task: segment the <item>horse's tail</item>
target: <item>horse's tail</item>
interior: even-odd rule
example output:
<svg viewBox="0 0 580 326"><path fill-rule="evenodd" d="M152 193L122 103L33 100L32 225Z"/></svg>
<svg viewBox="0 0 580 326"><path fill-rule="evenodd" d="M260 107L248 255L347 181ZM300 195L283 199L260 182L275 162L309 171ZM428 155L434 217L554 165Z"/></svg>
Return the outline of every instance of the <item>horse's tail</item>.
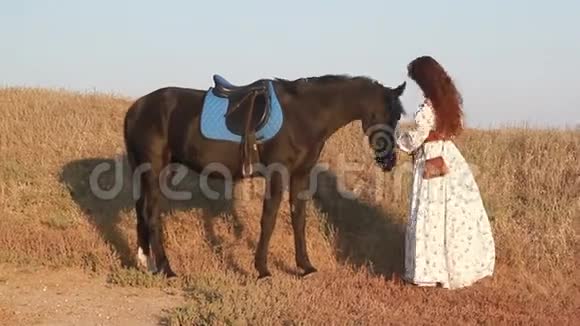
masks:
<svg viewBox="0 0 580 326"><path fill-rule="evenodd" d="M137 101L135 101L128 109L125 115L123 126L123 135L126 154L129 165L130 170L134 169L136 162L134 155L136 154L132 145L131 146L130 131L132 127L132 121L134 121L135 110L137 106Z"/></svg>

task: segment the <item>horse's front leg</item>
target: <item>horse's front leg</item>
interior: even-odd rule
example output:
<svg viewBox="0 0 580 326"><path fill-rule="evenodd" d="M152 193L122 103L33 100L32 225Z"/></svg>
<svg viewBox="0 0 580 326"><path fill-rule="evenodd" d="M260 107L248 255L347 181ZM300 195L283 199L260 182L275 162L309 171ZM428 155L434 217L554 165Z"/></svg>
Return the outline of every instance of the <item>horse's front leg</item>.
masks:
<svg viewBox="0 0 580 326"><path fill-rule="evenodd" d="M258 279L271 276L271 274L268 269L267 263L268 249L270 240L275 226L276 220L282 197L283 188L283 184L281 175L275 172L270 179L266 178L266 193L264 197L263 208L261 220L261 229L259 241L256 251L255 260L255 267L259 274Z"/></svg>
<svg viewBox="0 0 580 326"><path fill-rule="evenodd" d="M304 271L303 276L313 273L317 271L311 264L308 256L306 244L305 227L306 225L305 208L307 201L311 197L308 191L309 182L309 178L307 174L302 174L298 175L294 174L291 178L290 189L290 199L291 217L294 235L295 245L295 255L297 266Z"/></svg>

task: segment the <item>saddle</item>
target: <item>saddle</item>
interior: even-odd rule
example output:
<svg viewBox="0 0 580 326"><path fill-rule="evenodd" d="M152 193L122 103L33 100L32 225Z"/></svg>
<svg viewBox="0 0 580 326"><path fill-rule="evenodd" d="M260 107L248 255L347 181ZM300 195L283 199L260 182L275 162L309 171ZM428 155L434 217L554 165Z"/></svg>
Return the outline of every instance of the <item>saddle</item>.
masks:
<svg viewBox="0 0 580 326"><path fill-rule="evenodd" d="M253 175L253 164L259 162L259 154L257 146L256 131L262 127L268 119L271 109L268 84L269 80L265 79L257 80L249 84L240 86L234 85L221 76L217 74L213 76L214 84L213 92L216 96L228 99L228 107L225 115L226 119L226 127L233 133L240 136L242 139L240 146L242 161L242 173L244 177Z"/></svg>

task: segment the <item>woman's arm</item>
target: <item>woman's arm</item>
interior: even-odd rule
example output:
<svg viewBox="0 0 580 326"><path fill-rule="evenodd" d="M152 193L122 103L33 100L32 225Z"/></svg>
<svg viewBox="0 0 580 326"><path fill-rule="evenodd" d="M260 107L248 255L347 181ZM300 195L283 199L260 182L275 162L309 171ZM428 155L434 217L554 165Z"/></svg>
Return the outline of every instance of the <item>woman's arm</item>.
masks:
<svg viewBox="0 0 580 326"><path fill-rule="evenodd" d="M412 153L421 146L426 138L427 138L435 123L435 116L432 108L427 101L418 110L415 115L415 121L416 127L412 130L406 132L400 133L397 131L395 136L397 145L401 150L408 153Z"/></svg>

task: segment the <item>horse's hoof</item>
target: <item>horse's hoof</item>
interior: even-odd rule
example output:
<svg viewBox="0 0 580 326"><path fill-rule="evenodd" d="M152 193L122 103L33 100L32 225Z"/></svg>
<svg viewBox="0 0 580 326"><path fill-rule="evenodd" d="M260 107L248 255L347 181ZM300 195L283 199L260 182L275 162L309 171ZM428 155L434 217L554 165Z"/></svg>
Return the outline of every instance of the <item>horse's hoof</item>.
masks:
<svg viewBox="0 0 580 326"><path fill-rule="evenodd" d="M271 273L268 271L260 273L258 277L257 276L257 280L264 280L272 277Z"/></svg>
<svg viewBox="0 0 580 326"><path fill-rule="evenodd" d="M168 279L177 277L177 275L170 267L166 266L157 270L159 271L154 274L158 274Z"/></svg>
<svg viewBox="0 0 580 326"><path fill-rule="evenodd" d="M177 274L175 272L171 271L165 273L165 277L168 279L175 278L177 277Z"/></svg>
<svg viewBox="0 0 580 326"><path fill-rule="evenodd" d="M177 275L168 265L167 267L163 269L163 273L167 279L172 278L178 277L177 276Z"/></svg>
<svg viewBox="0 0 580 326"><path fill-rule="evenodd" d="M309 276L313 275L318 272L316 268L312 267L308 267L310 268L305 269L303 273L302 272L302 277L305 278Z"/></svg>

